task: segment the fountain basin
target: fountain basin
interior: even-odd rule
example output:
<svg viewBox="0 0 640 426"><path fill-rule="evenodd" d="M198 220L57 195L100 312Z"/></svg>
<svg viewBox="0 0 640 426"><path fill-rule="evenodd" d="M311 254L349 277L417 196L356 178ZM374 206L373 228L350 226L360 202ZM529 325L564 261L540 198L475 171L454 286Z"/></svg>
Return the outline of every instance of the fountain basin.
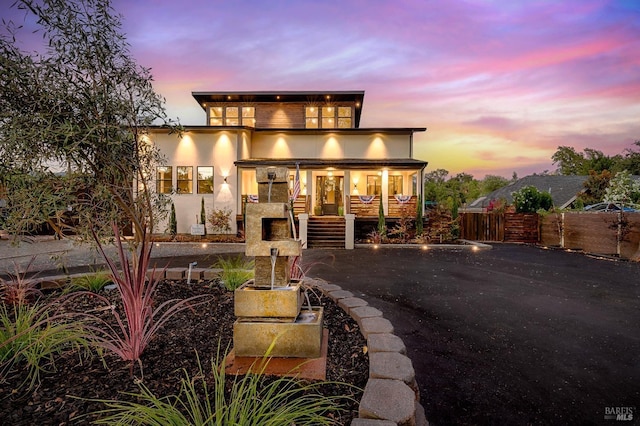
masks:
<svg viewBox="0 0 640 426"><path fill-rule="evenodd" d="M292 323L298 315L302 306L303 298L301 290L301 282L297 280L292 281L289 286L271 288L254 286L254 281L250 280L234 291L234 310L235 316L240 317L254 318L263 317L280 317L289 318Z"/></svg>
<svg viewBox="0 0 640 426"><path fill-rule="evenodd" d="M245 357L282 357L317 358L321 356L323 307L312 307L310 311L303 310L294 322L283 322L276 318L262 318L258 320L247 318L239 318L234 325L234 349L236 356Z"/></svg>

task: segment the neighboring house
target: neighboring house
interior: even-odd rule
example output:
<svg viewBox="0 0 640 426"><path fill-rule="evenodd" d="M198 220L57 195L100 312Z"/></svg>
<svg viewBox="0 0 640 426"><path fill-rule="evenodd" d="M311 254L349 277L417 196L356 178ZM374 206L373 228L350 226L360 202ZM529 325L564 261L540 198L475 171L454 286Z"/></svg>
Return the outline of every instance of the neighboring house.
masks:
<svg viewBox="0 0 640 426"><path fill-rule="evenodd" d="M583 184L587 180L588 176L571 175L532 175L520 179L508 185L477 199L468 205L464 211L469 212L480 212L485 210L489 206L492 201L506 200L508 204L512 204L513 200L512 193L517 191L526 186L533 186L542 192L549 192L553 200L554 206L558 208L568 208L576 199L578 194L584 190Z"/></svg>
<svg viewBox="0 0 640 426"><path fill-rule="evenodd" d="M192 92L193 96L206 113L206 123L200 126L186 126L182 137L167 134L166 129L152 128L148 136L152 143L156 144L167 159L166 166L158 167L156 178L157 192L170 194L175 205L179 233L186 233L199 217L201 198L205 199L206 210L229 208L240 219L245 202L255 202L258 192L255 167L284 166L289 167L291 188L298 164L300 171L301 192L295 204L295 212L319 216L353 213L357 216L377 216L380 200L387 216L398 216L402 205L410 205L415 209L416 196L421 193L425 162L413 158L413 134L427 128L385 128L381 127L359 128L364 96L364 91L288 91L284 92Z"/></svg>

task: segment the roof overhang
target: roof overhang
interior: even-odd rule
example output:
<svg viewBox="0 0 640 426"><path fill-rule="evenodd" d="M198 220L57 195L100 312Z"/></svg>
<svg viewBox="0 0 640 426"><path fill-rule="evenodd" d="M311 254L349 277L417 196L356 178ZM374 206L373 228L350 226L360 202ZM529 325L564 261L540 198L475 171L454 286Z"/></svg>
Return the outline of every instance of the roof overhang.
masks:
<svg viewBox="0 0 640 426"><path fill-rule="evenodd" d="M382 169L386 168L397 170L420 170L426 167L428 163L424 161L409 158L397 159L362 159L356 158L334 159L301 158L283 159L274 159L253 158L249 159L238 160L234 163L237 167L244 168L267 167L284 167L295 168L297 163L301 169L323 169L330 168L355 170Z"/></svg>
<svg viewBox="0 0 640 426"><path fill-rule="evenodd" d="M254 103L305 103L311 105L319 105L343 102L355 103L355 127L359 126L364 95L364 91L260 91L256 92L238 91L207 91L205 92L192 92L192 95L202 108L206 110L207 104L225 103L229 102Z"/></svg>
<svg viewBox="0 0 640 426"><path fill-rule="evenodd" d="M284 133L293 135L316 134L342 134L346 135L363 134L411 134L417 132L424 132L428 128L341 128L309 129L303 128L299 129L293 128L256 128L245 126L218 126L196 125L186 125L181 127L181 130L187 132L191 131L201 133L211 133L223 131L232 131L245 130L263 134L276 133ZM166 131L170 130L165 126L149 126L148 129L153 132Z"/></svg>

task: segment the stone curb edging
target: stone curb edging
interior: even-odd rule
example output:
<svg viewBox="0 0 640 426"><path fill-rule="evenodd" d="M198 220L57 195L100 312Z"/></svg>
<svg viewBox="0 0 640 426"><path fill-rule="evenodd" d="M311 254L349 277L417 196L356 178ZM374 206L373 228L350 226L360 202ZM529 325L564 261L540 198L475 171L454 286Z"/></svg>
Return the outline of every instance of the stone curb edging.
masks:
<svg viewBox="0 0 640 426"><path fill-rule="evenodd" d="M415 377L415 372L411 361L406 355L406 348L401 338L393 334L393 325L384 317L381 311L368 305L366 301L356 297L351 293L334 284L330 284L323 280L306 278L305 283L317 288L333 300L359 324L362 335L366 338L369 357L369 378L359 405L359 417L351 422L351 426L429 426L424 409L420 403L419 389Z"/></svg>

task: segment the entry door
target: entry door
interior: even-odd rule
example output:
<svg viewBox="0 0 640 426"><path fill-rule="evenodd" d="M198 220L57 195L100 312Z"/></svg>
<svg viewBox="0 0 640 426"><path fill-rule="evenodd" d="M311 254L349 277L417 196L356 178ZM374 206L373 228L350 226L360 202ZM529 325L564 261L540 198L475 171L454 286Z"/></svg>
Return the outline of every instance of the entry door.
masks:
<svg viewBox="0 0 640 426"><path fill-rule="evenodd" d="M338 215L338 207L343 205L342 195L343 181L343 176L318 176L316 180L317 198L319 201L321 208L321 215Z"/></svg>

